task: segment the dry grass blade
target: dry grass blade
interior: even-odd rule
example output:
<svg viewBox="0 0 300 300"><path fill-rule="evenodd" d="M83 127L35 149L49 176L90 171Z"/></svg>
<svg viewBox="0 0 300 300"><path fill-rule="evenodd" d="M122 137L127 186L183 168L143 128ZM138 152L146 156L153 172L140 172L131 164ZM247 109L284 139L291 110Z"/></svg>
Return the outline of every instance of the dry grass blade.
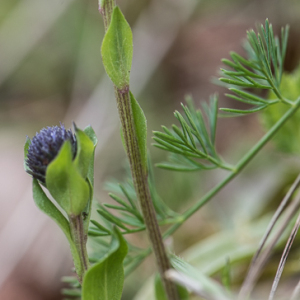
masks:
<svg viewBox="0 0 300 300"><path fill-rule="evenodd" d="M269 300L273 300L274 298L275 293L284 268L288 254L289 254L290 250L300 226L300 213L293 228L293 229L291 233L287 242L280 261L276 274L272 287L269 297Z"/></svg>
<svg viewBox="0 0 300 300"><path fill-rule="evenodd" d="M257 260L256 262L250 269L240 291L238 299L240 300L247 299L247 297L251 292L258 277L261 271L265 265L273 249L286 228L289 223L297 211L300 206L300 194L298 194L294 200L289 206L285 215L282 223L278 230L278 231L268 245L265 250Z"/></svg>
<svg viewBox="0 0 300 300"><path fill-rule="evenodd" d="M255 264L257 259L261 252L271 232L274 227L280 216L284 210L289 200L299 185L300 181L300 173L298 176L280 204L272 218L264 235L260 242L258 249L253 258L251 264L250 268Z"/></svg>
<svg viewBox="0 0 300 300"><path fill-rule="evenodd" d="M176 283L187 288L189 291L196 295L201 297L202 299L209 300L229 300L229 299L226 295L218 296L213 294L213 292L208 292L201 284L201 283L196 280L189 277L181 272L179 272L173 269L171 269L166 272L166 277Z"/></svg>
<svg viewBox="0 0 300 300"><path fill-rule="evenodd" d="M300 296L300 281L299 281L293 292L292 296L290 300L298 300Z"/></svg>

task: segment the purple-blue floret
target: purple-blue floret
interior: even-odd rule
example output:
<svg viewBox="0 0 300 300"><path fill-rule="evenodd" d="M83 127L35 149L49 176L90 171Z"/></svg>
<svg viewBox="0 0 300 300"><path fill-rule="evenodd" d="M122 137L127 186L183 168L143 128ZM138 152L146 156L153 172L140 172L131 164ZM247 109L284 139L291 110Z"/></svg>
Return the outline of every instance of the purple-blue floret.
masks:
<svg viewBox="0 0 300 300"><path fill-rule="evenodd" d="M66 130L63 125L59 126L56 126L44 128L32 138L28 151L26 162L28 168L27 172L42 183L46 184L46 171L47 167L50 163L57 155L64 142L68 140L71 142L72 151L73 159L75 158L77 151L77 144L75 136L71 130L72 129Z"/></svg>

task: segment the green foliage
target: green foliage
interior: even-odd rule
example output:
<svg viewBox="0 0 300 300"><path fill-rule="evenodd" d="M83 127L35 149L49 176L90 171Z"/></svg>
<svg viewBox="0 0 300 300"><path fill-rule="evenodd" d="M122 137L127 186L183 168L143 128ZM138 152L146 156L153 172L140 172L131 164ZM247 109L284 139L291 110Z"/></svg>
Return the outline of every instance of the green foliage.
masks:
<svg viewBox="0 0 300 300"><path fill-rule="evenodd" d="M71 145L69 141L66 141L63 145L58 154L56 158L51 162L47 168L46 175L46 181L48 190L60 206L65 210L68 215L77 215L81 214L88 203L90 196L90 191L89 186L86 181L81 175L72 160L72 156Z"/></svg>
<svg viewBox="0 0 300 300"><path fill-rule="evenodd" d="M32 183L33 193L33 198L37 207L57 223L66 236L69 241L71 241L71 236L70 232L69 223L68 221L63 215L56 207L47 196L42 189L36 179L33 179L33 185Z"/></svg>
<svg viewBox="0 0 300 300"><path fill-rule="evenodd" d="M178 257L173 255L171 259L172 266L179 272L179 275L183 273L183 280L187 285L194 292L201 292L201 294L206 295L208 299L214 299L227 300L231 299L221 285L212 279L208 277L183 260Z"/></svg>
<svg viewBox="0 0 300 300"><path fill-rule="evenodd" d="M129 85L131 65L132 63L133 48L132 39L132 33L130 27L119 8L115 7L113 11L111 22L103 40L101 51L104 66L107 73L110 78L117 88L120 90L128 89Z"/></svg>
<svg viewBox="0 0 300 300"><path fill-rule="evenodd" d="M65 276L62 278L62 282L66 283L71 287L62 289L62 294L65 296L71 296L72 298L72 300L76 300L81 299L81 286L79 283L77 277ZM64 300L69 300L69 298L64 298Z"/></svg>
<svg viewBox="0 0 300 300"><path fill-rule="evenodd" d="M127 244L121 233L116 229L114 229L114 235L112 236L112 240L109 251L106 256L99 262L91 267L86 274L84 278L82 289L82 299L85 300L119 300L121 299L124 280L124 276L123 261L127 253L128 249Z"/></svg>
<svg viewBox="0 0 300 300"><path fill-rule="evenodd" d="M230 171L229 175L200 199L196 204L180 215L174 212L165 205L156 190L151 162L147 161L147 127L145 115L129 89L130 72L132 60L132 32L119 7L114 7L112 16L106 15L106 28L111 18L101 49L105 69L117 89L117 94L130 93L130 105L125 108L129 111L131 106L132 114L127 122L134 121L135 130L129 133L137 138L141 159L136 161L142 165L145 176L149 171L148 183L155 210L149 218L161 225L173 223L163 234L164 238L168 237L238 174L300 106L300 69L293 75L282 75L288 35L288 27L282 30L282 43L274 35L272 27L267 20L265 26L260 28L260 33L256 34L253 30L248 32L248 40L246 47L248 58L246 59L235 53L231 53L232 61L226 59L222 61L233 70L221 70L226 77L219 79L228 85L231 92L227 96L238 101L251 105L251 109L246 110L230 109L226 108L221 110L237 114L245 114L263 110L263 120L269 131L234 167L225 163L218 153L215 144L218 113L218 96L211 96L209 104L203 103L201 110L196 108L191 98L186 98L187 105L182 105L183 113L176 111L175 116L181 126L174 125L169 129L163 125L163 132L154 132L155 146L170 153L168 162L159 164L158 167L175 171L188 171L207 170L219 168ZM48 198L37 181L33 180L33 191L34 199L38 207L55 221L63 231L69 241L78 277L80 282L84 274L82 289L76 278L64 278L71 288L63 291L64 295L84 300L121 300L124 277L137 267L151 252L151 248L142 249L126 242L124 235L146 230L145 221L140 209L132 180L129 175L123 184L109 183L110 197L117 203L97 205L98 220L92 220L89 228L94 186L94 155L97 139L92 128L88 127L83 131L76 128L77 154L73 162L70 141L65 142L56 158L48 166L46 176L47 187L57 202L66 212L71 222L65 217ZM189 298L187 287L195 294L214 299L227 300L229 297L223 287L207 276L224 269L223 278L224 285L229 289L230 285L230 268L223 265L230 254L232 263L253 254L256 248L251 244L239 245L239 238L234 239L236 243L232 242L232 232L223 232L215 238L210 240L209 246L196 252L205 260L201 272L177 257L173 256L171 261L182 286L179 290L181 300ZM299 139L300 132L298 119L299 112L279 134L278 145L287 151L299 153L299 142L291 143L290 134ZM165 293L161 278L156 276L155 285L156 300L169 300ZM87 254L79 252L85 247L87 231L95 247L88 263ZM72 222L74 215L83 219L84 228L77 237L76 229ZM250 92L249 89L270 90L269 98L265 99ZM24 152L26 158L30 140L26 140ZM93 265L86 271L89 266L89 261ZM157 246L154 238L153 247ZM105 2L100 0L100 6Z"/></svg>
<svg viewBox="0 0 300 300"><path fill-rule="evenodd" d="M296 154L300 154L300 113L298 110L286 123L285 126L281 128L277 135L275 136L274 141L280 150L289 153ZM300 65L292 74L283 73L280 89L284 97L292 100L296 100L300 94ZM268 131L274 123L278 121L281 117L288 109L287 105L280 103L279 104L269 107L261 113L260 117L263 124ZM272 99L276 96L271 92L267 98Z"/></svg>
<svg viewBox="0 0 300 300"><path fill-rule="evenodd" d="M132 232L141 231L145 229L143 217L138 209L136 194L133 185L132 181L128 181L124 184L112 183L108 184L109 188L115 192L113 193L109 193L109 195L118 205L105 204L99 205L97 211L100 216L108 222L117 226L121 229L123 234ZM98 225L94 220L92 223L95 227L91 227L89 231L89 236L106 236L111 234L111 231L108 229ZM111 212L109 209L114 210L120 213L117 215ZM122 195L122 199L119 195ZM132 228L127 227L131 226Z"/></svg>
<svg viewBox="0 0 300 300"><path fill-rule="evenodd" d="M223 108L220 110L236 114L245 114L260 111L271 105L281 101L288 104L292 103L283 97L279 89L282 76L288 37L288 25L281 33L281 46L278 38L274 36L272 25L266 19L265 26L261 25L260 29L260 33L256 34L252 29L247 34L248 39L245 47L248 54L248 59L243 58L235 52L231 52L232 61L227 59L222 59L223 63L235 70L220 69L226 77L219 79L230 86L238 86L239 88L233 88L229 89L235 94L227 94L227 96L235 100L252 105L251 109L246 110ZM275 99L266 100L242 89L263 89L272 90L275 95Z"/></svg>
<svg viewBox="0 0 300 300"><path fill-rule="evenodd" d="M92 205L94 186L94 163L95 149L98 142L98 140L94 131L92 127L91 126L87 126L84 130L84 132L89 138L92 141L93 145L93 154L90 160L90 161L87 174L87 180L89 184L90 190L90 199L84 211L86 214L86 216L83 221L84 223L85 235L86 233L87 235L89 226L91 213L92 209Z"/></svg>
<svg viewBox="0 0 300 300"><path fill-rule="evenodd" d="M82 177L86 179L90 166L90 165L94 155L94 144L93 142L85 132L79 129L75 126L77 145L77 153L75 158L74 163Z"/></svg>
<svg viewBox="0 0 300 300"><path fill-rule="evenodd" d="M113 204L99 204L97 211L101 219L106 221L110 224L117 226L123 234L127 234L146 230L145 229L144 220L139 208L137 197L129 171L128 169L128 175L122 184L115 181L106 182L106 189L110 191L109 196L115 201L117 205ZM164 220L168 218L177 216L162 200L158 194L155 185L152 166L151 168L151 161L148 162L149 178L148 176L149 187L153 202L157 215L158 220ZM99 224L99 222L92 220L92 225L89 230L89 235L95 237L108 236L112 234L111 229ZM119 213L118 214L111 212L111 210Z"/></svg>
<svg viewBox="0 0 300 300"><path fill-rule="evenodd" d="M63 215L49 199L44 192L36 179L33 179L33 198L38 208L56 222L65 235L69 243L74 262L76 270L80 275L83 270L81 270L80 258L73 240L71 235L69 223L67 219Z"/></svg>
<svg viewBox="0 0 300 300"><path fill-rule="evenodd" d="M134 120L135 128L138 141L138 143L140 151L142 163L142 165L145 171L146 174L147 172L147 121L143 111L139 104L136 100L131 92L130 91L130 96L132 112Z"/></svg>
<svg viewBox="0 0 300 300"><path fill-rule="evenodd" d="M155 277L155 299L158 300L168 300L166 296L162 282L160 277L158 273ZM178 291L180 299L181 300L189 300L189 294L186 288L181 286L177 286Z"/></svg>
<svg viewBox="0 0 300 300"><path fill-rule="evenodd" d="M93 143L93 144L95 148L98 142L97 136L96 135L92 127L90 125L88 126L84 129L84 133L88 136Z"/></svg>
<svg viewBox="0 0 300 300"><path fill-rule="evenodd" d="M178 171L195 171L205 169L210 169L219 168L230 169L230 167L223 162L217 153L215 146L215 140L217 120L217 114L218 100L216 96L212 96L209 105L205 104L203 106L203 111L196 109L191 98L186 99L187 105L182 105L184 112L184 116L177 111L174 114L181 126L181 130L177 125L172 125L172 130L170 130L164 126L162 126L164 132L155 131L153 139L157 142L154 146L170 152L173 154L169 157L169 162L156 165L161 168ZM206 116L208 125L206 125L204 116Z"/></svg>

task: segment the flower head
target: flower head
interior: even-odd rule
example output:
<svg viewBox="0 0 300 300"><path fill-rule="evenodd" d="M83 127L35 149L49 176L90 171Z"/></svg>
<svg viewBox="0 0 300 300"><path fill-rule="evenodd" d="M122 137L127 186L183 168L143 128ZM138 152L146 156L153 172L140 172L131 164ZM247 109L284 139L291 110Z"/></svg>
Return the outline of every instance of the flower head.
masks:
<svg viewBox="0 0 300 300"><path fill-rule="evenodd" d="M71 130L72 129L66 130L62 124L60 127L56 126L44 128L38 133L33 137L29 146L28 151L26 162L27 168L28 166L27 172L37 179L41 182L45 184L46 172L47 167L50 163L57 155L62 146L65 141L69 140L71 144L73 159L75 158L77 151L77 144L76 139Z"/></svg>

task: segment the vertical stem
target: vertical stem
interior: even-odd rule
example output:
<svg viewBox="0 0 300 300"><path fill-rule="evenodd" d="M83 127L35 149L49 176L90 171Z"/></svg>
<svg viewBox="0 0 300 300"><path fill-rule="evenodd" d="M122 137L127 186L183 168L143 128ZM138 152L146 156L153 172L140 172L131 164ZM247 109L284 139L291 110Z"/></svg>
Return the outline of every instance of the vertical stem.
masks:
<svg viewBox="0 0 300 300"><path fill-rule="evenodd" d="M150 194L147 177L147 175L143 169L142 162L137 140L131 106L129 91L120 91L115 88L118 108L120 118L125 142L126 149L129 161L134 184L143 214L149 238L151 242L153 250L161 277L165 288L166 294L169 300L174 300L179 299L177 289L175 284L165 278L165 272L172 267L167 256L162 237L158 224L154 207Z"/></svg>
<svg viewBox="0 0 300 300"><path fill-rule="evenodd" d="M78 278L79 281L82 285L82 281L84 277L85 272L88 270L89 266L89 261L87 252L86 247L87 237L84 231L84 227L83 218L81 214L77 216L70 216L69 221L70 219L70 227L71 235L73 240L80 259L79 266L75 265Z"/></svg>
<svg viewBox="0 0 300 300"><path fill-rule="evenodd" d="M110 23L113 10L116 5L115 2L115 0L99 0L99 12L102 14L103 18L104 25L105 29L106 32Z"/></svg>
<svg viewBox="0 0 300 300"><path fill-rule="evenodd" d="M165 272L172 267L171 265L165 249L162 236L159 228L153 203L151 198L147 179L148 175L142 164L142 159L139 147L131 105L131 101L129 91L129 86L127 86L122 89L117 89L115 86L115 93L119 115L121 122L124 138L126 150L129 161L134 185L143 215L148 234L156 260L160 275L162 279L166 294L168 300L179 300L177 289L175 284L165 278ZM103 16L105 31L107 31L111 20L111 16L115 5L115 0L100 0L99 11Z"/></svg>

